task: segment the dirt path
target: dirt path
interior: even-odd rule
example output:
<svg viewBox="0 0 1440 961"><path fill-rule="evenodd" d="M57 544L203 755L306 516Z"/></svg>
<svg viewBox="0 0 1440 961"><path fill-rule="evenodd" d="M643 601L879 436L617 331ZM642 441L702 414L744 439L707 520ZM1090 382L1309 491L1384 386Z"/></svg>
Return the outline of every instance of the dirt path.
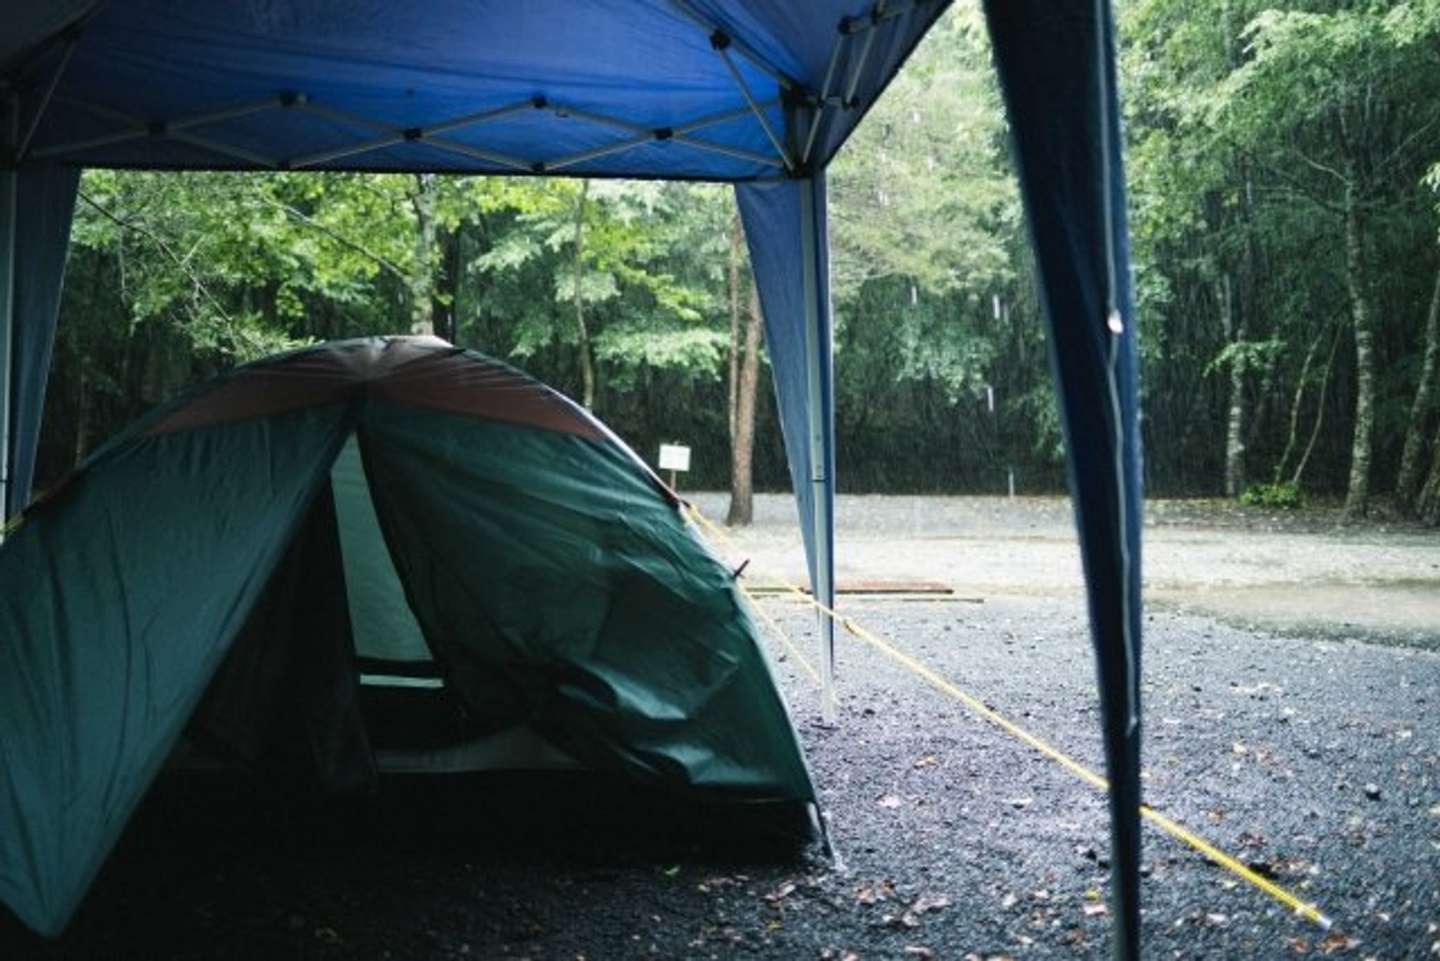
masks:
<svg viewBox="0 0 1440 961"><path fill-rule="evenodd" d="M1150 505L1144 541L1144 572L1148 604L1207 613L1234 622L1338 637L1357 636L1440 646L1440 532L1378 526L1341 528L1332 513L1291 514L1243 510L1217 502L1158 502ZM841 584L880 580L941 581L965 596L1083 597L1083 583L1069 503L1061 498L945 498L841 496L837 508L837 581ZM739 551L751 557L756 579L781 578L804 582L806 568L790 497L765 494L757 499L756 525L733 534ZM709 517L723 517L726 497L719 494L695 494L693 499Z"/></svg>

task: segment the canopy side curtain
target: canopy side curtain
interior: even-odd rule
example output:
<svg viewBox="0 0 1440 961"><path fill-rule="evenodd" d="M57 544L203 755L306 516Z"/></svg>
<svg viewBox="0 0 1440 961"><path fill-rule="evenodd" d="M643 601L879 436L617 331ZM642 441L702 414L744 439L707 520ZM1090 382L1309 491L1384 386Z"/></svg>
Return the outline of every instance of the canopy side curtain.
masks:
<svg viewBox="0 0 1440 961"><path fill-rule="evenodd" d="M71 167L38 166L0 171L0 388L0 404L4 437L0 505L6 518L20 512L30 500L31 488L72 219L80 171Z"/></svg>
<svg viewBox="0 0 1440 961"><path fill-rule="evenodd" d="M986 0L986 13L1009 118L1048 325L1052 369L1061 402L1072 496L1081 547L1102 706L1104 744L1109 775L1113 857L1112 892L1117 958L1131 959L1139 956L1140 656L1141 455L1137 422L1136 322L1131 297L1121 140L1109 0L1056 3L1051 0Z"/></svg>
<svg viewBox="0 0 1440 961"><path fill-rule="evenodd" d="M834 604L834 511L835 477L833 348L825 177L823 172L812 177L737 184L735 190L760 298L783 435L815 597L828 607ZM822 714L833 722L835 708L833 673L834 624L827 616L820 615Z"/></svg>

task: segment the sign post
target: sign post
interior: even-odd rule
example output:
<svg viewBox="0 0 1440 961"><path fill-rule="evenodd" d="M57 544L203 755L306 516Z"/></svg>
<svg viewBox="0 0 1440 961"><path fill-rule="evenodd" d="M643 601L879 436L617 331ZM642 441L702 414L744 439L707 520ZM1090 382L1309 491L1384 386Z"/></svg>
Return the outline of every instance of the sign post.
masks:
<svg viewBox="0 0 1440 961"><path fill-rule="evenodd" d="M690 448L684 445L676 444L661 444L659 450L659 468L670 471L670 486L672 490L678 490L677 472L688 472L690 468Z"/></svg>

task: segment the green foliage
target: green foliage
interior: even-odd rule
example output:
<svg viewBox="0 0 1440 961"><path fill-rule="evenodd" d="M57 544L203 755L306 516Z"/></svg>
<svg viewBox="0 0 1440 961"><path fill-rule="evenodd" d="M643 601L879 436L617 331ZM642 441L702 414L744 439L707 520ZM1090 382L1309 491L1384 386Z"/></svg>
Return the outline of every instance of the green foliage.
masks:
<svg viewBox="0 0 1440 961"><path fill-rule="evenodd" d="M1283 341L1273 338L1265 341L1247 341L1239 340L1228 343L1205 367L1203 373L1208 376L1237 364L1245 368L1254 369L1273 363L1285 346Z"/></svg>
<svg viewBox="0 0 1440 961"><path fill-rule="evenodd" d="M1305 500L1303 493L1298 486L1288 483L1250 485L1242 492L1239 498L1242 505L1271 509L1292 510L1304 508Z"/></svg>

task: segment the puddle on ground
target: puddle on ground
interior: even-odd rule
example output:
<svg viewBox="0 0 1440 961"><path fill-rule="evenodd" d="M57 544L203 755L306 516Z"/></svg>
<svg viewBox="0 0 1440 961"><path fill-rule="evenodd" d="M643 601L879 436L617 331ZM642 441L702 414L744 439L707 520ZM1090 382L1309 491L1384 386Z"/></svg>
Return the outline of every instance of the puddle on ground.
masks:
<svg viewBox="0 0 1440 961"><path fill-rule="evenodd" d="M1440 579L1409 579L1367 583L1319 582L1311 584L1281 583L1237 587L1211 586L1196 588L1151 588L1146 590L1146 601L1160 606L1208 614L1229 621L1238 621L1277 630L1413 644L1435 649L1440 648Z"/></svg>

